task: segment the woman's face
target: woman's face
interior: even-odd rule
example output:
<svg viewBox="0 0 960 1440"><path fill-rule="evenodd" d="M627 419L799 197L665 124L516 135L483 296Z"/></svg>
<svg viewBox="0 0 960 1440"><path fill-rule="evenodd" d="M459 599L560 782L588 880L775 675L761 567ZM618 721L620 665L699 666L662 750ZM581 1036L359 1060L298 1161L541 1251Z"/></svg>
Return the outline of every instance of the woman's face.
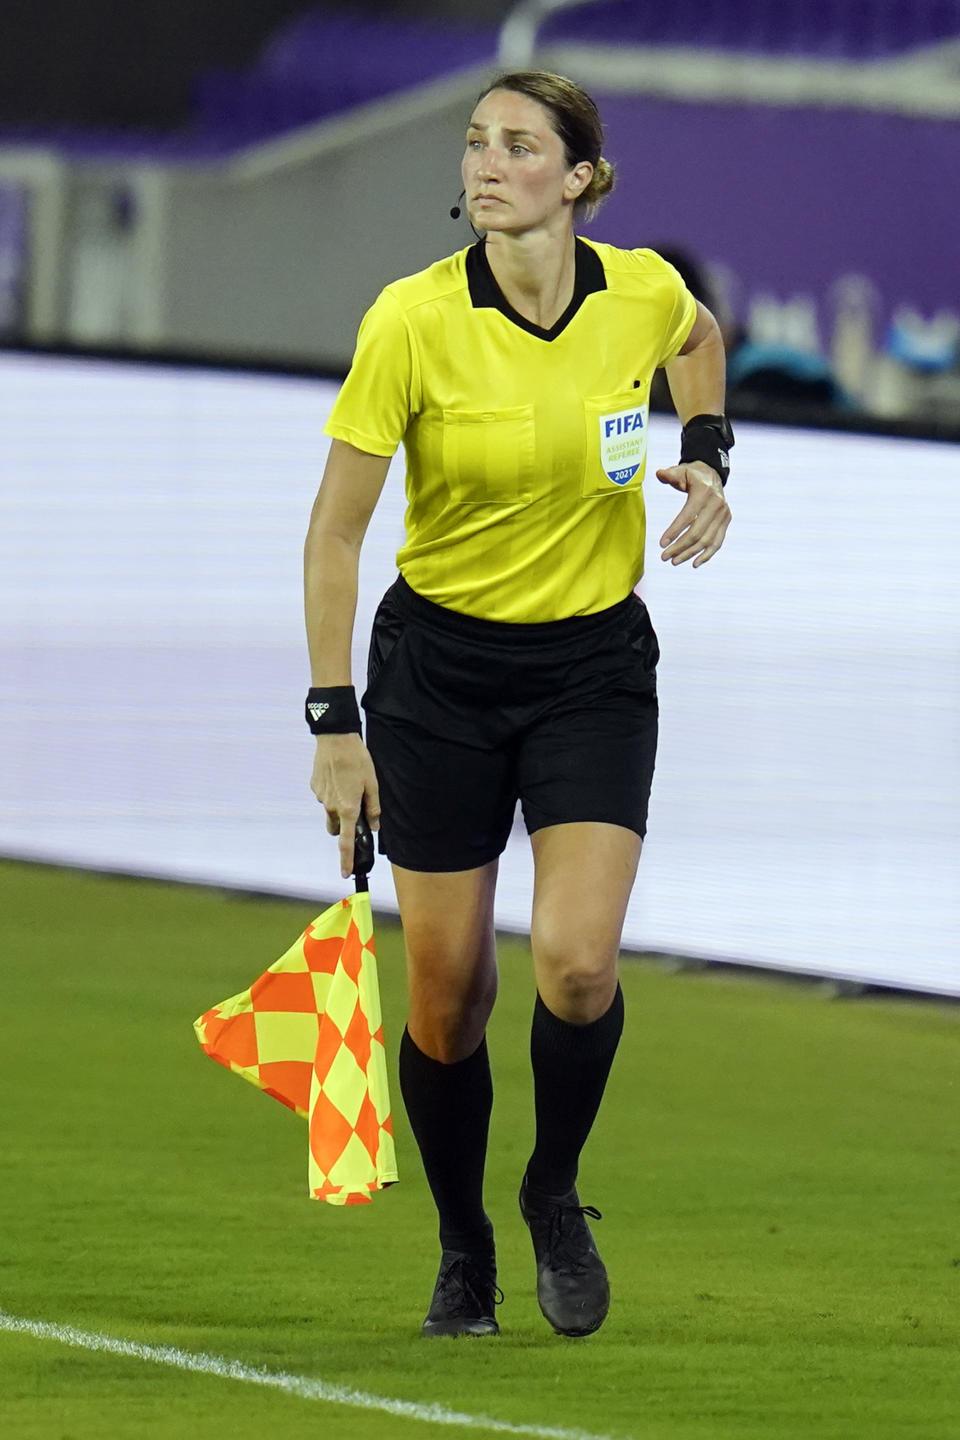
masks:
<svg viewBox="0 0 960 1440"><path fill-rule="evenodd" d="M505 90L493 90L475 108L468 128L461 172L469 216L475 226L491 232L522 232L547 226L562 216L572 216L572 204L587 186L594 169L587 161L568 169L563 143L553 128L549 111L528 96Z"/></svg>

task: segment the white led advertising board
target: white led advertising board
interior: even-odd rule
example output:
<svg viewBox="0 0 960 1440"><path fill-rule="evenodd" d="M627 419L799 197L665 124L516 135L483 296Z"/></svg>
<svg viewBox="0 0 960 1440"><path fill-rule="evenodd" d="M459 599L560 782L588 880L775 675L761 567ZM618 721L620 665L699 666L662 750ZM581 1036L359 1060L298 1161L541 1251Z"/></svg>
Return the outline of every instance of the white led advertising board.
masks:
<svg viewBox="0 0 960 1440"><path fill-rule="evenodd" d="M308 785L313 746L301 716L307 673L301 611L301 545L327 447L321 430L337 386L315 380L7 353L0 360L0 850L6 855L329 900L342 893L335 848ZM677 422L653 416L647 487L650 540L643 590L661 641L661 740L648 837L625 929L625 946L960 996L960 748L957 736L960 610L960 446L740 424L730 494L735 519L722 553L699 571L662 565L655 541L680 504L652 473L676 456ZM364 548L355 656L359 684L373 608L394 574L403 513L402 463L396 461ZM526 835L517 828L501 867L497 922L520 932L529 925L532 866ZM375 905L395 910L388 864L379 861L370 880Z"/></svg>

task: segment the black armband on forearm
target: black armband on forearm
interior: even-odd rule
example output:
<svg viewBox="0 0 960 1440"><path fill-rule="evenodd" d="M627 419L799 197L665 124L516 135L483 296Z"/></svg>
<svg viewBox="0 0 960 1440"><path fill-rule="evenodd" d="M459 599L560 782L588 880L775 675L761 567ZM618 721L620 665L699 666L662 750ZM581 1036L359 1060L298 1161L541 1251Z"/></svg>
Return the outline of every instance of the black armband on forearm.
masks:
<svg viewBox="0 0 960 1440"><path fill-rule="evenodd" d="M708 465L716 471L722 484L726 484L730 469L729 452L735 442L731 423L725 416L702 414L691 418L682 428L680 464L699 461Z"/></svg>
<svg viewBox="0 0 960 1440"><path fill-rule="evenodd" d="M305 706L305 718L311 732L315 735L353 733L362 734L361 718L353 685L330 687L313 687L308 690Z"/></svg>

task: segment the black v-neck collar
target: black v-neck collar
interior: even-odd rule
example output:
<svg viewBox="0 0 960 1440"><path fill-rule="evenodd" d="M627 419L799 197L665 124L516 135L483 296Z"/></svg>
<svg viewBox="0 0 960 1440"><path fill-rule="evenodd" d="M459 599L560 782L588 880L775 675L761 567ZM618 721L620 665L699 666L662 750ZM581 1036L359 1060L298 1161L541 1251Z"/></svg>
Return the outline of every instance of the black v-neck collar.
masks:
<svg viewBox="0 0 960 1440"><path fill-rule="evenodd" d="M575 285L571 302L551 328L544 329L518 313L507 301L494 277L487 258L485 241L481 240L469 248L466 257L466 271L473 308L496 308L511 322L539 339L551 341L561 334L574 317L588 295L607 288L602 262L596 251L577 237L575 244Z"/></svg>

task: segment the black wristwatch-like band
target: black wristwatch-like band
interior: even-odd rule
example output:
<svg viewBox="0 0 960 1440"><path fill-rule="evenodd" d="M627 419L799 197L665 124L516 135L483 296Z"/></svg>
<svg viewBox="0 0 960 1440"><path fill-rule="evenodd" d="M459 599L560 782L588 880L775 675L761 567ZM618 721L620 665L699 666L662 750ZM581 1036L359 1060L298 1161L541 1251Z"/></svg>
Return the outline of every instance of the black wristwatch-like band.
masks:
<svg viewBox="0 0 960 1440"><path fill-rule="evenodd" d="M309 689L305 704L305 716L308 727L313 735L345 733L362 733L360 713L353 685L330 687L313 687Z"/></svg>
<svg viewBox="0 0 960 1440"><path fill-rule="evenodd" d="M716 471L724 486L730 471L729 452L735 442L732 426L726 416L702 414L691 418L682 428L680 464L699 461L708 465Z"/></svg>

